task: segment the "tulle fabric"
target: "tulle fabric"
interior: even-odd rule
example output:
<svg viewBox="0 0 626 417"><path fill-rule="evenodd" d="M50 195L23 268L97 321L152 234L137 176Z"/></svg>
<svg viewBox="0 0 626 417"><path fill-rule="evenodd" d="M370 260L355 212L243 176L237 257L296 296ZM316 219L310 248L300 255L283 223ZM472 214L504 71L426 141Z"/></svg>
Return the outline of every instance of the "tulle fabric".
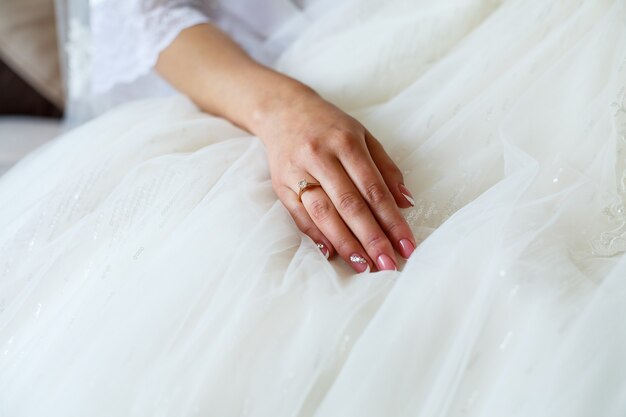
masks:
<svg viewBox="0 0 626 417"><path fill-rule="evenodd" d="M620 0L537 2L532 0L411 2L352 1L315 21L282 56L278 67L310 84L359 118L384 144L405 172L405 183L416 197L416 206L404 213L422 243L400 271L355 275L339 260L327 262L311 241L300 233L272 191L262 143L226 122L202 113L182 97L144 101L124 106L68 134L30 155L0 180L0 395L5 416L341 416L622 417L626 406L626 363L624 222L624 141L626 137L626 5Z"/></svg>

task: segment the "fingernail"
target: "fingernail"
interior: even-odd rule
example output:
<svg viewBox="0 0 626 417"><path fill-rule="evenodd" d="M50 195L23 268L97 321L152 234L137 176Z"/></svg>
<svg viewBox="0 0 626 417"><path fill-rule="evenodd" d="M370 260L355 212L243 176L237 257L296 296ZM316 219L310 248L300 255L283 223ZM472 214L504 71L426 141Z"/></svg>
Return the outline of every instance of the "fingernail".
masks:
<svg viewBox="0 0 626 417"><path fill-rule="evenodd" d="M329 255L330 255L328 248L322 243L318 243L316 244L318 248L322 253L325 257L327 259L329 259Z"/></svg>
<svg viewBox="0 0 626 417"><path fill-rule="evenodd" d="M415 249L415 248L411 241L407 239L402 239L399 241L400 253L405 259L408 259Z"/></svg>
<svg viewBox="0 0 626 417"><path fill-rule="evenodd" d="M404 184L400 184L399 187L399 189L405 198L411 205L411 206L415 206L415 202L413 196L405 186Z"/></svg>
<svg viewBox="0 0 626 417"><path fill-rule="evenodd" d="M366 272L370 272L370 267L366 259L358 254L354 254L350 256L350 260L354 269L358 272L361 273Z"/></svg>
<svg viewBox="0 0 626 417"><path fill-rule="evenodd" d="M381 254L377 259L377 261L378 269L382 271L383 270L397 270L396 266L394 262L389 256L385 254Z"/></svg>

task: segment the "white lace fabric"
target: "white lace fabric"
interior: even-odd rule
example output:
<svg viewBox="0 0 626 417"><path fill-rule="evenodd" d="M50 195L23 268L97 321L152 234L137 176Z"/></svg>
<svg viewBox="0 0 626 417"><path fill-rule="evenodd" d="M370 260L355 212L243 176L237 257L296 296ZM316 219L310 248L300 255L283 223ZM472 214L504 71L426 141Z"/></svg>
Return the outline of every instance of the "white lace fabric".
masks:
<svg viewBox="0 0 626 417"><path fill-rule="evenodd" d="M117 0L103 0L96 3L92 8L91 18L93 38L92 51L92 66L93 70L92 85L95 93L102 93L121 83L129 83L150 72L156 63L160 52L172 42L181 31L195 25L209 22L210 1L172 0L141 0L137 1Z"/></svg>
<svg viewBox="0 0 626 417"><path fill-rule="evenodd" d="M110 92L121 84L134 92L112 101L121 102L136 98L158 95L154 90L162 90L152 71L160 53L185 29L198 24L211 22L225 31L257 60L269 65L280 52L282 43L267 42L272 35L279 33L284 37L285 33L278 30L288 23L292 24L291 32L298 31L292 23L303 14L304 5L313 2L298 0L96 0L90 7L92 37L91 48L92 62L86 72L91 80L91 93L95 96ZM121 95L118 90L115 95Z"/></svg>

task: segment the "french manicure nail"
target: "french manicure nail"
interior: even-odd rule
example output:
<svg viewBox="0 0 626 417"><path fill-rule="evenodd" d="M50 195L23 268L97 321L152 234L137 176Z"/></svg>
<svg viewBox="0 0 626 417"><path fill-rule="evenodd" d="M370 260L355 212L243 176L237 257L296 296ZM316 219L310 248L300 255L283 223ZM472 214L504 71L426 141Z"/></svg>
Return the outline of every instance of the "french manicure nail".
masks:
<svg viewBox="0 0 626 417"><path fill-rule="evenodd" d="M385 254L381 254L377 259L377 265L379 270L397 270L397 268L394 262L389 256Z"/></svg>
<svg viewBox="0 0 626 417"><path fill-rule="evenodd" d="M413 197L409 190L408 190L404 184L400 184L399 187L398 187L401 192L405 198L413 207L415 206L415 202Z"/></svg>
<svg viewBox="0 0 626 417"><path fill-rule="evenodd" d="M354 254L350 256L350 260L355 270L360 273L366 272L370 272L370 267L366 259L360 255L356 254Z"/></svg>
<svg viewBox="0 0 626 417"><path fill-rule="evenodd" d="M325 257L327 259L329 259L329 255L330 255L328 248L322 243L318 243L316 244L318 248L322 253Z"/></svg>
<svg viewBox="0 0 626 417"><path fill-rule="evenodd" d="M408 259L415 249L414 245L412 243L409 239L402 239L399 241L400 253L405 259Z"/></svg>

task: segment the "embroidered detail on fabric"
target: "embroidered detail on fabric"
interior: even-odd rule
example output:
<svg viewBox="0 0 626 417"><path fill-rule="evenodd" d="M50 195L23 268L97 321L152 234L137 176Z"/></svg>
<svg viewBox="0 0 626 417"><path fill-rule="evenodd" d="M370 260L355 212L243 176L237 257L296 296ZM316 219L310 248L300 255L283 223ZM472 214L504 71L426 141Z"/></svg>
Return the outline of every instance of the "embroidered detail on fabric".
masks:
<svg viewBox="0 0 626 417"><path fill-rule="evenodd" d="M461 208L467 204L472 198L469 194L468 184L472 183L472 175L466 172L461 172L459 177L455 178L456 186L450 190L442 190L441 187L435 187L417 196L415 202L415 206L407 211L405 216L408 224L413 229L421 227L433 228L434 229L438 227Z"/></svg>
<svg viewBox="0 0 626 417"><path fill-rule="evenodd" d="M625 207L626 203L626 87L623 87L618 94L617 100L610 105L614 108L615 125L617 128L617 149L616 172L619 178L617 186L618 199L603 210L609 221L614 227L610 230L602 232L599 236L590 242L593 255L604 257L611 257L626 252L626 211Z"/></svg>

